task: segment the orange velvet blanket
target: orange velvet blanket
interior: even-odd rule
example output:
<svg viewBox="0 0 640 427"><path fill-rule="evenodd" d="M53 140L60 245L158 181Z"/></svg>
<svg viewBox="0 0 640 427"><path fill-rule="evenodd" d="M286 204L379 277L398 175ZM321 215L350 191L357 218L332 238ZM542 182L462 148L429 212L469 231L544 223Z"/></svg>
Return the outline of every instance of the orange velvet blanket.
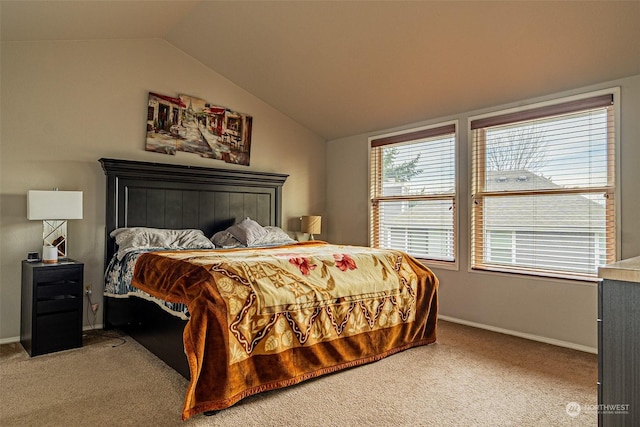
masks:
<svg viewBox="0 0 640 427"><path fill-rule="evenodd" d="M327 373L377 360L399 351L434 342L436 338L437 294L438 280L428 268L403 252L362 247L332 245L322 242L307 242L293 245L259 249L171 251L142 254L137 261L132 284L158 298L187 304L191 315L184 332L184 345L190 368L191 378L182 414L183 420L201 412L226 408L247 396L267 390L288 386Z"/></svg>

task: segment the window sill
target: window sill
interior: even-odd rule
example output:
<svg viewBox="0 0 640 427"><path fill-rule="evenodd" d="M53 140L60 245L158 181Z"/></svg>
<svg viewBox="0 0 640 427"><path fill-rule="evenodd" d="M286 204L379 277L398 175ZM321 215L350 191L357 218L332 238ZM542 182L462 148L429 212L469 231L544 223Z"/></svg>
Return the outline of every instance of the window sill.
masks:
<svg viewBox="0 0 640 427"><path fill-rule="evenodd" d="M515 276L529 279L549 282L550 281L567 283L568 282L580 285L591 286L596 286L598 281L601 280L597 277L573 276L568 274L566 275L529 272L522 271L522 272L504 269L504 270L494 268L490 269L486 268L469 267L469 272L474 273L487 274L505 277L506 276Z"/></svg>
<svg viewBox="0 0 640 427"><path fill-rule="evenodd" d="M431 269L439 269L455 271L459 271L459 266L457 261L450 262L446 261L438 261L427 259L420 258L416 258L420 263Z"/></svg>

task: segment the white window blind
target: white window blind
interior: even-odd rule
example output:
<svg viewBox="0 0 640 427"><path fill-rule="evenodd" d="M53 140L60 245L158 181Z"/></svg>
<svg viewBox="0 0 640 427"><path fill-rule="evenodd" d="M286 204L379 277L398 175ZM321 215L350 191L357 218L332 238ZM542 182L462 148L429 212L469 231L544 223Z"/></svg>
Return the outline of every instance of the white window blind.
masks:
<svg viewBox="0 0 640 427"><path fill-rule="evenodd" d="M614 150L615 146L613 94L599 96L506 114L498 114L471 121L473 136L472 178L473 197L472 212L472 268L569 278L596 278L598 266L615 261L615 234L614 195L615 191Z"/></svg>
<svg viewBox="0 0 640 427"><path fill-rule="evenodd" d="M455 193L456 189L455 172L455 124L450 124L426 129L414 130L394 136L375 138L371 139L371 246L402 250L417 258L449 262L455 261Z"/></svg>

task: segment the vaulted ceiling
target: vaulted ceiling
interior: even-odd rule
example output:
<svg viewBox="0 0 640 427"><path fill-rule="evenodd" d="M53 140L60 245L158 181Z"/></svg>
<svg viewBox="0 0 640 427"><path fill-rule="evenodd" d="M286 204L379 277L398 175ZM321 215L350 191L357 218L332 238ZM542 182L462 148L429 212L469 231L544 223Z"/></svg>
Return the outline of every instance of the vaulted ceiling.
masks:
<svg viewBox="0 0 640 427"><path fill-rule="evenodd" d="M162 38L328 140L384 129L480 108L503 104L628 76L640 74L640 1L338 1L99 1L23 1L0 0L1 41Z"/></svg>

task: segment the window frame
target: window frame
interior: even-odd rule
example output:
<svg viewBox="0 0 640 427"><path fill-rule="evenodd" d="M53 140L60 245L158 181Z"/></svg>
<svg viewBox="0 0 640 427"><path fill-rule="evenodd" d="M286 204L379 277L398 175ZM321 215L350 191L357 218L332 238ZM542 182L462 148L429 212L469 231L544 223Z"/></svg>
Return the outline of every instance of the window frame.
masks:
<svg viewBox="0 0 640 427"><path fill-rule="evenodd" d="M609 196L606 203L611 204L613 223L605 232L607 239L613 239L613 253L605 263L613 262L618 259L620 252L620 176L620 88L615 87L572 96L557 97L548 101L529 104L514 108L497 110L489 113L468 117L469 187L470 191L469 220L469 258L468 271L477 272L517 275L526 275L539 278L594 282L598 282L597 271L593 274L581 273L560 273L547 270L515 266L492 265L487 259L488 248L483 250L483 230L478 231L477 213L482 213L480 209L475 209L478 199L494 196L509 197L509 191L504 192L478 191L481 182L485 181L486 165L486 150L482 150L485 155L478 159L476 155L476 138L474 130L483 127L477 124L484 123L486 127L528 120L529 112L536 110L549 111L543 117L553 117L559 114L555 107L562 109L571 104L584 106L585 111L591 108L585 101L592 100L596 103L600 102L596 98L607 96L611 97L611 114L614 134L607 150L613 169L607 168L608 182L606 186L598 188L572 188L561 190L537 190L523 192L511 191L512 196L558 194L605 193ZM599 254L602 250L600 242L596 242L594 249ZM511 257L517 257L515 251ZM515 117L517 120L508 120Z"/></svg>
<svg viewBox="0 0 640 427"><path fill-rule="evenodd" d="M411 128L390 133L372 136L368 138L369 203L368 210L369 236L369 247L378 247L380 228L377 224L377 216L374 212L375 204L389 200L398 201L451 200L452 204L452 224L453 230L451 239L453 256L453 260L443 260L412 255L421 262L439 268L453 270L458 270L460 254L459 247L459 177L458 173L459 155L459 120L456 119L424 126ZM447 135L453 134L453 145L454 149L453 158L454 189L452 193L440 194L432 194L416 196L381 196L382 183L374 179L375 171L373 165L375 155L374 151L376 147L393 144L406 143L440 135ZM381 169L382 155L375 159L377 166L377 171ZM450 128L452 132L443 132L438 130ZM378 172L377 176L382 177Z"/></svg>

